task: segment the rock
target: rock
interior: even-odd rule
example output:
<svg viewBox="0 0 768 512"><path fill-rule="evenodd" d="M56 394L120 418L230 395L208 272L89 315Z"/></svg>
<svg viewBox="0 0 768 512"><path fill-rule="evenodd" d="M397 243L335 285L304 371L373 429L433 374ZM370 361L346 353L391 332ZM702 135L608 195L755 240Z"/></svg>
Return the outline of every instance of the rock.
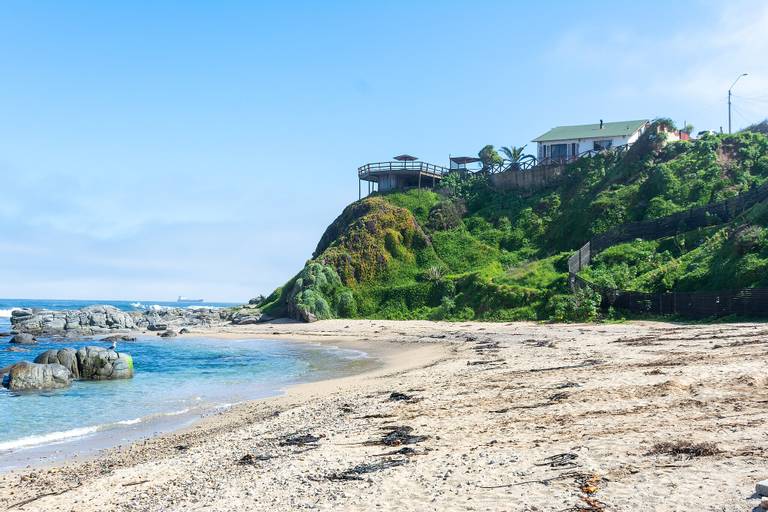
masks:
<svg viewBox="0 0 768 512"><path fill-rule="evenodd" d="M756 493L761 496L765 496L768 497L768 479L760 481L756 484Z"/></svg>
<svg viewBox="0 0 768 512"><path fill-rule="evenodd" d="M76 351L71 348L66 348L59 350L49 350L39 355L34 359L34 363L41 364L60 364L69 370L73 378L78 379L80 378L80 374Z"/></svg>
<svg viewBox="0 0 768 512"><path fill-rule="evenodd" d="M186 328L182 328L179 332L179 334L189 334L191 332L190 330Z"/></svg>
<svg viewBox="0 0 768 512"><path fill-rule="evenodd" d="M77 350L76 355L81 379L88 380L101 380L124 379L133 378L133 361L130 354L116 352L102 347L92 346L88 346Z"/></svg>
<svg viewBox="0 0 768 512"><path fill-rule="evenodd" d="M158 322L150 322L147 328L150 331L166 331L168 328L168 324L160 321L156 321Z"/></svg>
<svg viewBox="0 0 768 512"><path fill-rule="evenodd" d="M9 372L6 386L13 391L39 390L54 389L70 386L72 377L68 369L59 364L39 364L23 361L12 366Z"/></svg>
<svg viewBox="0 0 768 512"><path fill-rule="evenodd" d="M30 350L28 349L15 346L8 347L10 348L5 349L5 351L10 352L27 352Z"/></svg>
<svg viewBox="0 0 768 512"><path fill-rule="evenodd" d="M158 332L158 336L166 338L169 337L175 337L178 335L175 331L171 330L166 330L166 331L159 333Z"/></svg>
<svg viewBox="0 0 768 512"><path fill-rule="evenodd" d="M127 335L112 335L101 339L100 341L105 342L117 342L115 341L133 342L137 339L135 336Z"/></svg>
<svg viewBox="0 0 768 512"><path fill-rule="evenodd" d="M236 325L241 325L256 324L261 322L263 316L258 309L244 308L235 312L231 317L231 322Z"/></svg>
<svg viewBox="0 0 768 512"><path fill-rule="evenodd" d="M122 331L135 331L145 329L158 332L173 329L177 331L183 327L222 325L229 319L230 310L204 307L196 308L156 307L139 311L123 311L109 305L95 305L76 310L14 310L10 319L15 332L37 335L90 335Z"/></svg>
<svg viewBox="0 0 768 512"><path fill-rule="evenodd" d="M15 309L11 311L11 318L14 319L14 318L18 319L25 318L29 317L33 315L33 311L29 309Z"/></svg>
<svg viewBox="0 0 768 512"><path fill-rule="evenodd" d="M312 323L317 321L317 317L313 313L307 309L299 306L296 310L296 315L298 318L300 320L307 323Z"/></svg>
<svg viewBox="0 0 768 512"><path fill-rule="evenodd" d="M37 340L30 334L25 333L21 333L15 335L11 338L10 343L28 345L36 344Z"/></svg>
<svg viewBox="0 0 768 512"><path fill-rule="evenodd" d="M765 497L765 496L761 498L760 507L764 510L768 510L768 497Z"/></svg>

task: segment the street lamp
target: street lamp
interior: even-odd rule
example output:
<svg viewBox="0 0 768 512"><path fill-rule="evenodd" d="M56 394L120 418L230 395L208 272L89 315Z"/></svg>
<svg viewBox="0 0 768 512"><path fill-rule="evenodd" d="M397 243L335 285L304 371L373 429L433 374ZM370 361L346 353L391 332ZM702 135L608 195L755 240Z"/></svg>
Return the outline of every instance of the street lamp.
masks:
<svg viewBox="0 0 768 512"><path fill-rule="evenodd" d="M742 73L744 74L739 75L728 90L728 133L730 134L732 133L731 110L731 102L732 92L731 92L733 88L739 80L741 78L748 75L747 73Z"/></svg>

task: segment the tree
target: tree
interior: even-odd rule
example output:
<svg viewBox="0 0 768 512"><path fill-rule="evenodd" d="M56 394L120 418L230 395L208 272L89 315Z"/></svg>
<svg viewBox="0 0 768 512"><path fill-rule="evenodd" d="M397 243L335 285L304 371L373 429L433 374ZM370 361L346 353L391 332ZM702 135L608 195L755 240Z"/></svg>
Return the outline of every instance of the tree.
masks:
<svg viewBox="0 0 768 512"><path fill-rule="evenodd" d="M503 165L503 159L495 149L493 145L486 145L479 151L478 156L482 164L482 172L490 172Z"/></svg>
<svg viewBox="0 0 768 512"><path fill-rule="evenodd" d="M747 131L757 133L762 133L768 135L768 119L761 122L751 125L743 130L741 131Z"/></svg>
<svg viewBox="0 0 768 512"><path fill-rule="evenodd" d="M524 154L523 152L527 146L526 145L519 147L514 146L506 147L501 147L500 150L505 156L507 161L511 163L519 163Z"/></svg>

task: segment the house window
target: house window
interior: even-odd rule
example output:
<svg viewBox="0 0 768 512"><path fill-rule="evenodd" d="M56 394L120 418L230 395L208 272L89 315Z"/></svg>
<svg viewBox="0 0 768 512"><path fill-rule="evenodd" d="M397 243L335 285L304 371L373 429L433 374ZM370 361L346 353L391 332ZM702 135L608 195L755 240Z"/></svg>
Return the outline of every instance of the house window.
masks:
<svg viewBox="0 0 768 512"><path fill-rule="evenodd" d="M571 143L571 156L575 157L576 156L578 155L578 144L576 143Z"/></svg>
<svg viewBox="0 0 768 512"><path fill-rule="evenodd" d="M568 144L552 144L550 147L550 155L553 160L563 159L567 159L567 152Z"/></svg>
<svg viewBox="0 0 768 512"><path fill-rule="evenodd" d="M610 149L612 146L612 142L611 138L606 140L595 140L593 143L593 149L596 151L600 151Z"/></svg>

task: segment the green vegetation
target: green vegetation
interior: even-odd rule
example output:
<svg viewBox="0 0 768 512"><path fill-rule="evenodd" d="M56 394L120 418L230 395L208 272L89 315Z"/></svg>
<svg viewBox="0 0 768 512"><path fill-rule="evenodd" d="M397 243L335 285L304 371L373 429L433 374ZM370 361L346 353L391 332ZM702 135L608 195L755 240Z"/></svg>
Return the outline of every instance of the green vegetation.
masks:
<svg viewBox="0 0 768 512"><path fill-rule="evenodd" d="M349 205L324 233L312 258L297 276L262 302L262 310L273 315L286 314L302 318L356 317L397 319L593 321L599 316L599 296L587 290L572 294L567 283L567 259L570 253L594 236L625 222L652 219L730 197L768 181L768 137L757 132L707 136L699 140L664 144L663 136L651 129L626 153L607 152L577 161L566 167L564 179L554 187L530 193L497 190L485 172L467 176L452 175L443 180L440 191L412 190L371 196ZM716 226L657 241L640 241L614 246L599 254L583 276L597 283L619 288L657 291L718 289L746 286L768 286L768 206L758 204L743 218L727 226ZM496 166L501 158L491 145L481 150L484 166Z"/></svg>

